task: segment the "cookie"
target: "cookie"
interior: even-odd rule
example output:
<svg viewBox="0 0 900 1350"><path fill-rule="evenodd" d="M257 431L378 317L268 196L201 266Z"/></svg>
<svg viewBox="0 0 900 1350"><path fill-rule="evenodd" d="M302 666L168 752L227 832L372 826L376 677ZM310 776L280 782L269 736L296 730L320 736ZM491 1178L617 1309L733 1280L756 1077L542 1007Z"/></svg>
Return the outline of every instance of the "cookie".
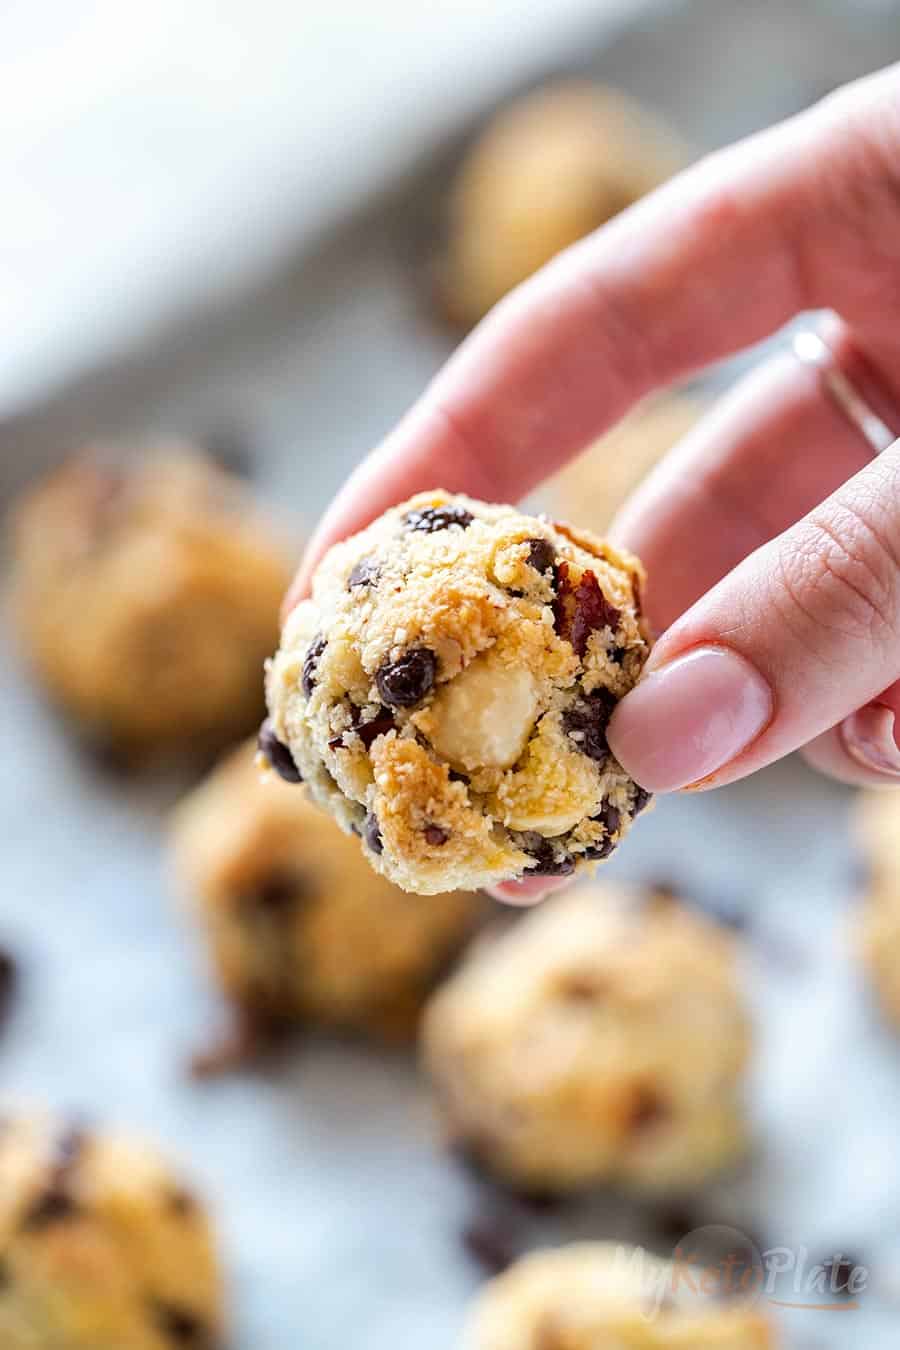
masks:
<svg viewBox="0 0 900 1350"><path fill-rule="evenodd" d="M857 812L857 830L863 852L865 873L862 914L858 930L858 940L862 956L885 1016L900 1028L900 791L863 792Z"/></svg>
<svg viewBox="0 0 900 1350"><path fill-rule="evenodd" d="M569 1191L605 1182L648 1191L678 1190L695 1184L739 1157L746 1141L739 1094L750 1047L750 1032L736 976L733 940L724 931L668 898L640 896L597 883L548 900L499 937L486 937L428 1004L423 1022L423 1054L450 1137L492 1174L522 1191Z"/></svg>
<svg viewBox="0 0 900 1350"><path fill-rule="evenodd" d="M478 1297L467 1320L460 1350L776 1350L776 1336L767 1318L747 1304L698 1300L678 1302L679 1283L675 1268L637 1248L586 1241L528 1255L503 1274L488 1283Z"/></svg>
<svg viewBox="0 0 900 1350"><path fill-rule="evenodd" d="M214 1350L223 1346L223 1292L210 1227L201 1205L156 1153L142 1142L37 1116L4 1117L0 1129L0 1340L4 1350Z"/></svg>
<svg viewBox="0 0 900 1350"><path fill-rule="evenodd" d="M546 493L554 511L576 520L593 531L603 531L608 528L615 514L638 485L664 456L691 428L704 412L703 400L694 396L664 394L642 404L547 483Z"/></svg>
<svg viewBox="0 0 900 1350"><path fill-rule="evenodd" d="M81 724L90 738L139 755L158 748L204 750L246 734L260 717L263 660L277 639L279 603L291 576L288 560L239 481L196 452L174 448L131 460L91 451L73 458L40 484L21 502L14 520L14 598L18 624L35 670L53 698Z"/></svg>
<svg viewBox="0 0 900 1350"><path fill-rule="evenodd" d="M539 89L513 102L497 115L466 155L450 193L445 254L438 270L438 296L443 309L455 323L472 325L508 292L550 260L667 179L685 163L686 153L675 137L641 106L612 89L586 82L566 81Z"/></svg>
<svg viewBox="0 0 900 1350"><path fill-rule="evenodd" d="M617 701L635 684L649 652L648 634L641 616L641 563L588 533L502 507L434 490L390 510L361 533L333 547L316 570L312 598L300 603L286 622L279 651L267 668L270 758L302 776L316 800L362 837L371 865L397 885L422 894L479 887L514 877L571 874L611 855L649 799L610 753L604 730Z"/></svg>
<svg viewBox="0 0 900 1350"><path fill-rule="evenodd" d="M467 891L436 896L427 904L385 881L367 866L359 839L347 835L306 798L304 791L272 777L263 783L255 763L255 747L247 745L236 752L182 802L174 817L172 837L174 867L206 934L215 970L226 994L251 1020L304 1021L392 1038L413 1036L424 997L473 931L486 902Z"/></svg>

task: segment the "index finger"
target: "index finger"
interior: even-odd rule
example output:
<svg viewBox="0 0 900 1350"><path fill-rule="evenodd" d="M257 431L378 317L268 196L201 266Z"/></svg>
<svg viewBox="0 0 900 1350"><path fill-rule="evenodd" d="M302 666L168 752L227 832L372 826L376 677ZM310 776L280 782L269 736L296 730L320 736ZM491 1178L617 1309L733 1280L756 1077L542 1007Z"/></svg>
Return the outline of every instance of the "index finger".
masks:
<svg viewBox="0 0 900 1350"><path fill-rule="evenodd" d="M884 304L885 267L898 268L883 240L897 214L897 145L900 138L900 66L834 94L811 110L701 162L566 252L497 306L466 340L394 431L354 472L321 520L287 604L304 593L317 560L332 542L361 528L396 500L436 485L497 501L518 500L655 387L667 384L766 336L801 310L831 306L862 322Z"/></svg>

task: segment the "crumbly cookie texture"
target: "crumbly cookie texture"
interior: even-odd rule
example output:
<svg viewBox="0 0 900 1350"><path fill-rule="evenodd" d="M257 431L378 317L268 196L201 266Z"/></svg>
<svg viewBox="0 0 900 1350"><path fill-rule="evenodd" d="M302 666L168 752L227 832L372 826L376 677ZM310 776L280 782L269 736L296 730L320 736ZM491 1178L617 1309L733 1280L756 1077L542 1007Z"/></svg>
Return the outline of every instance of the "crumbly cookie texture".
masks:
<svg viewBox="0 0 900 1350"><path fill-rule="evenodd" d="M277 639L279 603L290 578L289 560L273 538L271 526L256 514L244 485L200 454L172 446L136 459L93 450L74 457L41 483L21 502L14 520L14 597L19 626L35 668L53 697L97 739L139 754L158 748L209 748L247 733L260 715L262 664Z"/></svg>
<svg viewBox="0 0 900 1350"><path fill-rule="evenodd" d="M777 1350L774 1330L763 1314L744 1304L703 1301L691 1306L678 1306L678 1280L673 1267L639 1249L619 1245L585 1242L529 1254L485 1287L473 1306L464 1331L461 1350Z"/></svg>
<svg viewBox="0 0 900 1350"><path fill-rule="evenodd" d="M144 1143L107 1133L97 1133L43 1116L4 1116L0 1133L0 1342L5 1350L218 1350L223 1344L223 1293L209 1224L199 1203L157 1154Z"/></svg>
<svg viewBox="0 0 900 1350"><path fill-rule="evenodd" d="M862 793L857 813L857 829L865 864L865 875L862 915L858 930L858 942L863 959L885 1014L891 1022L900 1027L900 794L895 791Z"/></svg>
<svg viewBox="0 0 900 1350"><path fill-rule="evenodd" d="M462 164L450 194L445 255L438 276L438 294L443 307L453 321L472 325L509 291L553 258L667 179L687 162L683 145L648 111L618 92L589 82L565 81L528 94L501 111L474 144Z"/></svg>
<svg viewBox="0 0 900 1350"><path fill-rule="evenodd" d="M703 399L687 394L663 394L643 403L547 483L546 494L553 510L577 520L594 531L606 531L618 510L638 485L664 456L697 423L705 408Z"/></svg>
<svg viewBox="0 0 900 1350"><path fill-rule="evenodd" d="M228 758L175 812L172 837L175 867L206 932L215 969L226 993L250 1019L303 1020L395 1038L414 1034L424 997L472 932L485 909L482 897L462 891L436 896L427 906L379 876L366 863L359 840L348 836L305 797L305 792L270 775L261 781L253 746L245 746Z"/></svg>
<svg viewBox="0 0 900 1350"><path fill-rule="evenodd" d="M436 490L390 510L363 532L332 548L318 568L311 597L290 615L267 675L271 755L302 775L315 798L334 813L344 828L361 834L372 866L401 887L423 894L478 887L522 875L565 875L610 855L650 798L613 758L604 732L615 703L636 681L650 650L641 613L641 563L584 531Z"/></svg>
<svg viewBox="0 0 900 1350"><path fill-rule="evenodd" d="M423 1053L451 1138L491 1172L521 1190L571 1190L604 1182L653 1191L689 1187L737 1158L746 1143L739 1092L750 1045L750 1033L737 982L732 941L726 933L665 896L644 897L598 883L549 900L499 937L486 937L428 1005L423 1022Z"/></svg>

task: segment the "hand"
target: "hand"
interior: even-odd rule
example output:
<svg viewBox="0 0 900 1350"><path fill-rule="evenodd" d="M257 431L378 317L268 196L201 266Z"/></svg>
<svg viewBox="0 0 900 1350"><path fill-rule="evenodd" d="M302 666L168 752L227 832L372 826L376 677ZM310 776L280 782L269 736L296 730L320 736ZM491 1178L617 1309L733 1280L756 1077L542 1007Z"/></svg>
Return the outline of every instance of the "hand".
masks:
<svg viewBox="0 0 900 1350"><path fill-rule="evenodd" d="M793 120L708 158L565 253L499 305L465 342L394 432L354 473L323 518L290 597L298 599L322 550L410 493L436 484L500 502L521 497L649 392L763 338L804 309L838 310L827 337L839 363L890 426L900 423L900 66L839 91ZM781 355L751 374L666 460L624 509L612 533L644 559L648 572L647 610L661 637L638 687L620 703L609 726L609 744L636 781L656 792L731 783L800 747L817 766L848 783L900 785L900 452L896 445L879 457L827 396L815 371Z"/></svg>

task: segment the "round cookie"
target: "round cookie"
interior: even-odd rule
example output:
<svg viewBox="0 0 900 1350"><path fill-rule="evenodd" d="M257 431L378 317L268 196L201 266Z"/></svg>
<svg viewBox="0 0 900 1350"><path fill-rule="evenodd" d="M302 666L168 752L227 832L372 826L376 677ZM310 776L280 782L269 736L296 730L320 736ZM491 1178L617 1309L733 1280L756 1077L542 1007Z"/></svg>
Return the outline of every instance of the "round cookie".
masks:
<svg viewBox="0 0 900 1350"><path fill-rule="evenodd" d="M737 1158L746 1143L739 1098L751 1038L737 982L732 942L724 932L667 897L646 898L597 884L549 900L498 937L486 937L428 1004L423 1022L424 1059L452 1138L493 1174L522 1190L572 1190L606 1182L652 1191L689 1187Z"/></svg>
<svg viewBox="0 0 900 1350"><path fill-rule="evenodd" d="M358 840L345 834L297 789L271 776L261 782L252 745L236 751L178 806L173 824L174 865L205 929L215 968L224 991L254 1023L306 1019L329 1026L365 1031L391 1038L414 1034L420 1008L433 983L472 932L485 907L482 898L466 891L440 895L427 904L390 884L369 868Z"/></svg>
<svg viewBox="0 0 900 1350"><path fill-rule="evenodd" d="M35 488L19 506L14 523L14 596L19 626L34 666L53 697L97 739L136 754L159 747L208 748L249 732L261 711L262 664L277 639L279 605L292 570L267 525L255 512L244 485L200 454L174 448L133 460L90 452L73 457Z"/></svg>
<svg viewBox="0 0 900 1350"><path fill-rule="evenodd" d="M863 905L858 939L862 955L885 1015L900 1028L900 791L863 792L857 814L857 826L866 864Z"/></svg>
<svg viewBox="0 0 900 1350"><path fill-rule="evenodd" d="M691 1306L680 1306L675 1268L643 1251L610 1243L584 1242L529 1254L487 1285L475 1302L466 1324L461 1350L776 1350L775 1330L761 1314L745 1304L691 1300Z"/></svg>
<svg viewBox="0 0 900 1350"><path fill-rule="evenodd" d="M143 1143L110 1134L97 1134L44 1117L3 1117L0 1134L0 1344L7 1350L217 1350L223 1345L223 1294L209 1223L199 1205L158 1155Z"/></svg>
<svg viewBox="0 0 900 1350"><path fill-rule="evenodd" d="M522 875L565 875L610 855L649 798L609 752L604 730L616 702L637 680L650 648L641 612L642 569L638 561L584 531L436 490L390 510L361 533L333 547L317 568L311 598L298 605L286 622L279 651L268 666L267 687L273 745L345 827L361 834L374 867L401 887L423 894L478 887Z"/></svg>
<svg viewBox="0 0 900 1350"><path fill-rule="evenodd" d="M453 322L473 324L509 291L561 252L667 179L685 164L685 150L651 114L619 92L586 82L568 81L544 87L517 100L498 114L466 155L452 188L449 203L446 251L438 276L440 301Z"/></svg>
<svg viewBox="0 0 900 1350"><path fill-rule="evenodd" d="M547 484L546 492L555 512L578 521L594 531L606 531L618 510L639 484L672 447L690 430L704 412L704 402L695 396L664 394L642 404L568 465Z"/></svg>

